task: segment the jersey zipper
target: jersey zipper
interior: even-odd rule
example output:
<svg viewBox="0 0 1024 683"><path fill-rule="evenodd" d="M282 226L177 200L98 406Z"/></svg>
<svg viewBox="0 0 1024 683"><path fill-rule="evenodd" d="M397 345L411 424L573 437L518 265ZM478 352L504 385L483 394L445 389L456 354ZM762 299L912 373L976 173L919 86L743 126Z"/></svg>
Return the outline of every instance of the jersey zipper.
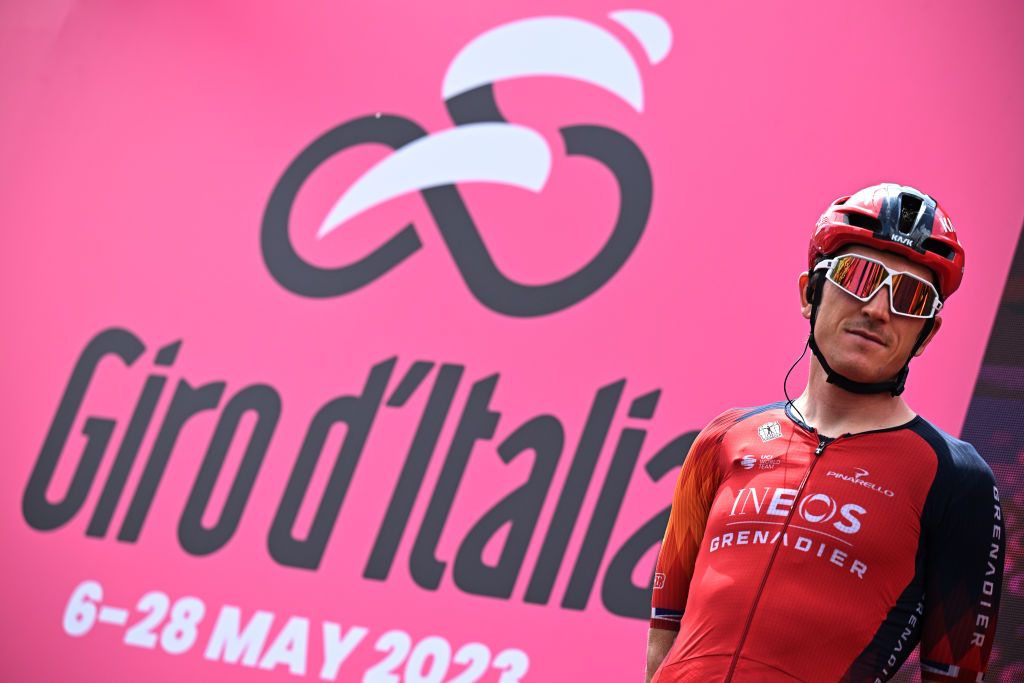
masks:
<svg viewBox="0 0 1024 683"><path fill-rule="evenodd" d="M814 468L827 446L837 439L818 435L819 442L814 452L815 456L806 470L798 487L792 507L783 524L778 541L773 548L749 612L725 679L725 683L731 683L744 644L749 632L759 601L780 546L800 501L804 488Z"/></svg>

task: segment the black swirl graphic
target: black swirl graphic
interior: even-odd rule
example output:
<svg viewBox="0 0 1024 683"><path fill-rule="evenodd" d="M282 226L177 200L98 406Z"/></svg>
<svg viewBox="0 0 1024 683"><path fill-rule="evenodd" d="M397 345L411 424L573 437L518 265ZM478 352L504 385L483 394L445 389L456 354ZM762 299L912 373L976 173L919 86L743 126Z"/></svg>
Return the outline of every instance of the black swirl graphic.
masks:
<svg viewBox="0 0 1024 683"><path fill-rule="evenodd" d="M557 281L540 285L526 285L510 279L498 269L456 186L448 185L421 190L422 194L461 275L472 295L486 307L508 316L525 317L547 315L572 306L594 293L620 270L637 245L647 224L652 198L652 177L643 152L628 138L617 131L597 125L577 125L560 128L566 155L589 157L604 165L613 174L619 190L620 204L614 230L601 251L577 271ZM423 246L412 223L405 226L371 253L354 263L334 268L320 268L302 259L289 240L289 220L292 206L304 182L328 158L358 144L379 143L398 149L428 134L419 124L397 115L367 116L341 124L310 143L288 167L273 190L264 215L261 237L262 255L271 274L282 286L303 297L324 298L348 294L377 280ZM456 126L484 122L506 122L496 104L490 84L451 98L446 104Z"/></svg>

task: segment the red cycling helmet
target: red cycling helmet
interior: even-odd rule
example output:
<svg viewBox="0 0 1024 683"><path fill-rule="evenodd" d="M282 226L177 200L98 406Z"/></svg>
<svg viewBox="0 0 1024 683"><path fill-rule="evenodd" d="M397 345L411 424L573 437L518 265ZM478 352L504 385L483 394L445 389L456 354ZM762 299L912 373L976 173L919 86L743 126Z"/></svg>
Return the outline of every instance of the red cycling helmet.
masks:
<svg viewBox="0 0 1024 683"><path fill-rule="evenodd" d="M928 268L937 276L939 293L944 300L959 288L963 276L965 256L950 218L934 199L911 187L888 183L882 183L835 200L818 221L809 246L809 269L813 270L815 262L849 244L859 244L896 253Z"/></svg>

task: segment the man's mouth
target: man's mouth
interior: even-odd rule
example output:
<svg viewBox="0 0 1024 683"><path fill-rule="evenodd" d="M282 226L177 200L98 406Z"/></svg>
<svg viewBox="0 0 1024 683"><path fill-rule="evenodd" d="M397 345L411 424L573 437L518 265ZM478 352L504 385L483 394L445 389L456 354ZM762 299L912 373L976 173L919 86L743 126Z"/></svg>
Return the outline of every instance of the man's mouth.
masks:
<svg viewBox="0 0 1024 683"><path fill-rule="evenodd" d="M882 338L879 336L866 330L859 328L854 329L848 329L847 332L868 340L881 346L886 346L886 345Z"/></svg>

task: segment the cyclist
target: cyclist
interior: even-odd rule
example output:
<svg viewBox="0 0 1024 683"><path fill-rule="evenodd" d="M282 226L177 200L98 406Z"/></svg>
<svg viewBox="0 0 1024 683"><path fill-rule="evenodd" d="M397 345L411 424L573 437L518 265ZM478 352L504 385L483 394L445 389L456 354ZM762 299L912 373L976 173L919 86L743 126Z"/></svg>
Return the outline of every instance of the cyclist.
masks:
<svg viewBox="0 0 1024 683"><path fill-rule="evenodd" d="M646 681L885 681L893 675L919 641L922 681L977 681L986 667L995 631L1003 563L1003 531L998 492L990 469L971 445L949 436L913 412L901 397L910 360L924 351L943 323L936 314L962 281L964 253L949 217L932 198L910 187L884 183L836 200L820 218L810 242L809 269L798 278L802 313L810 322L810 366L806 388L796 400L724 412L697 436L680 473L655 575Z"/></svg>

